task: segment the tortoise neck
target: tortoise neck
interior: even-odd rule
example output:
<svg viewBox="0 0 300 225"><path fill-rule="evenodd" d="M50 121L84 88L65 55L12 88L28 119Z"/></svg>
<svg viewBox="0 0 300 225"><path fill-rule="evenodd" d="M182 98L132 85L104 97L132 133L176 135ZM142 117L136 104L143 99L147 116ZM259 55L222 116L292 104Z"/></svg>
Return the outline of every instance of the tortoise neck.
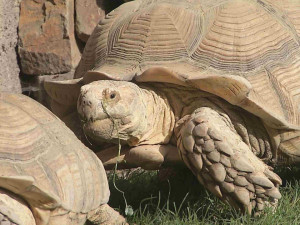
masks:
<svg viewBox="0 0 300 225"><path fill-rule="evenodd" d="M147 114L146 118L147 128L145 132L140 139L139 144L167 144L170 140L171 136L172 136L175 123L174 113L171 108L166 96L162 93L152 87L141 87L144 102L147 107Z"/></svg>

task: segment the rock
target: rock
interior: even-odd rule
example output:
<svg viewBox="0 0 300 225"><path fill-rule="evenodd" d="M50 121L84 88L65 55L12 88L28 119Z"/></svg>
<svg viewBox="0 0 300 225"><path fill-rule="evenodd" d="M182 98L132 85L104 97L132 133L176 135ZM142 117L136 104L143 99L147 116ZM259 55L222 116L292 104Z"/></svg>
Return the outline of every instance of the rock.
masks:
<svg viewBox="0 0 300 225"><path fill-rule="evenodd" d="M22 73L30 75L41 75L67 73L77 66L80 58L80 53L75 39L74 30L74 0L38 0L23 0L20 5L19 38L19 50L21 69Z"/></svg>
<svg viewBox="0 0 300 225"><path fill-rule="evenodd" d="M20 0L0 0L0 13L1 17L0 28L0 85L0 91L7 92L21 93L21 87L19 78L19 74L20 70L17 61L17 54L15 49L17 44L17 30L19 18L19 4Z"/></svg>
<svg viewBox="0 0 300 225"><path fill-rule="evenodd" d="M122 4L129 1L127 0L75 0L75 26L76 34L79 39L85 43L86 43L89 37L93 31L95 27L99 22L99 21L105 17L105 15Z"/></svg>
<svg viewBox="0 0 300 225"><path fill-rule="evenodd" d="M88 42L87 41L90 35L99 21L99 20L104 18L105 17L105 13L103 4L103 0L76 0L75 3L75 7L76 19L75 26L77 37L84 42Z"/></svg>

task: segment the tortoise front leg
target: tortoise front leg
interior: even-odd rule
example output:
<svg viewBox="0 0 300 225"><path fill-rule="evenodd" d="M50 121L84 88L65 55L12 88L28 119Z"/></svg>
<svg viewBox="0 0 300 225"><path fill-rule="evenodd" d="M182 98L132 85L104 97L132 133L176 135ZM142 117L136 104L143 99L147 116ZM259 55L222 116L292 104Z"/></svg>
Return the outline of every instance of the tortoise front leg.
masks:
<svg viewBox="0 0 300 225"><path fill-rule="evenodd" d="M210 108L204 107L195 111L183 125L175 130L177 138L177 142L182 158L185 163L198 179L202 185L222 200L229 203L237 209L251 213L252 209L259 211L263 209L266 204L270 203L274 205L281 196L278 188L281 183L281 179L274 173L268 169L268 166L255 156L248 146L242 140L242 139L235 130L229 119L221 115L216 111Z"/></svg>
<svg viewBox="0 0 300 225"><path fill-rule="evenodd" d="M96 209L88 213L88 220L94 224L97 225L123 225L127 224L125 218L118 213L118 212L113 209L107 204L103 204Z"/></svg>
<svg viewBox="0 0 300 225"><path fill-rule="evenodd" d="M117 145L98 152L96 154L100 159L106 169L114 169L116 162L118 162L118 168L133 168L140 167L144 169L150 170L154 170L159 169L163 166L182 165L183 163L178 153L177 147L172 145L143 145L135 147L122 146L120 155L118 158L118 154L119 150Z"/></svg>
<svg viewBox="0 0 300 225"><path fill-rule="evenodd" d="M10 192L3 189L0 189L0 225L35 225L36 223L32 213L26 202L16 195Z"/></svg>

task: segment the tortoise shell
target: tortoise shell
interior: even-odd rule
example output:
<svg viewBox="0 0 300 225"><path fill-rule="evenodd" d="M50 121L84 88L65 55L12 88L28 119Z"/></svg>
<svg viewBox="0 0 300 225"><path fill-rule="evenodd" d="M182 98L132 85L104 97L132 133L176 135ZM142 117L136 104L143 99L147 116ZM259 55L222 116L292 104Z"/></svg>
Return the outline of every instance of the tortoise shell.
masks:
<svg viewBox="0 0 300 225"><path fill-rule="evenodd" d="M166 82L195 87L219 96L232 104L237 105L262 118L265 123L274 128L285 129L300 129L300 24L300 1L296 0L281 1L277 0L184 0L137 0L125 4L110 13L98 24L86 45L80 62L75 74L75 78L83 77L83 84L99 79L129 80L135 80L139 82Z"/></svg>
<svg viewBox="0 0 300 225"><path fill-rule="evenodd" d="M0 93L0 187L8 190L18 195L25 199L32 209L45 210L51 210L51 217L60 216L71 213L80 215L84 218L89 211L97 208L102 204L107 203L109 198L109 189L106 174L100 160L96 157L92 151L85 147L67 127L55 116L51 112L41 105L28 97L21 95Z"/></svg>

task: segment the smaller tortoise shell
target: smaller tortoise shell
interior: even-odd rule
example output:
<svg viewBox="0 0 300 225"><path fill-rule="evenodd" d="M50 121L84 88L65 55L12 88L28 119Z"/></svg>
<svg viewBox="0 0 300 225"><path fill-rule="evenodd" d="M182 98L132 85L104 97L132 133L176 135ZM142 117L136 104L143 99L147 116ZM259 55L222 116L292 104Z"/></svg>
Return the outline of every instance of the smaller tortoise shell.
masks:
<svg viewBox="0 0 300 225"><path fill-rule="evenodd" d="M4 188L21 196L29 203L32 208L44 209L48 209L52 211L51 216L58 214L69 212L80 213L85 214L97 208L102 204L107 203L109 198L109 191L107 179L103 166L101 162L92 151L85 147L67 127L60 120L44 107L30 98L23 95L0 93L0 187Z"/></svg>

